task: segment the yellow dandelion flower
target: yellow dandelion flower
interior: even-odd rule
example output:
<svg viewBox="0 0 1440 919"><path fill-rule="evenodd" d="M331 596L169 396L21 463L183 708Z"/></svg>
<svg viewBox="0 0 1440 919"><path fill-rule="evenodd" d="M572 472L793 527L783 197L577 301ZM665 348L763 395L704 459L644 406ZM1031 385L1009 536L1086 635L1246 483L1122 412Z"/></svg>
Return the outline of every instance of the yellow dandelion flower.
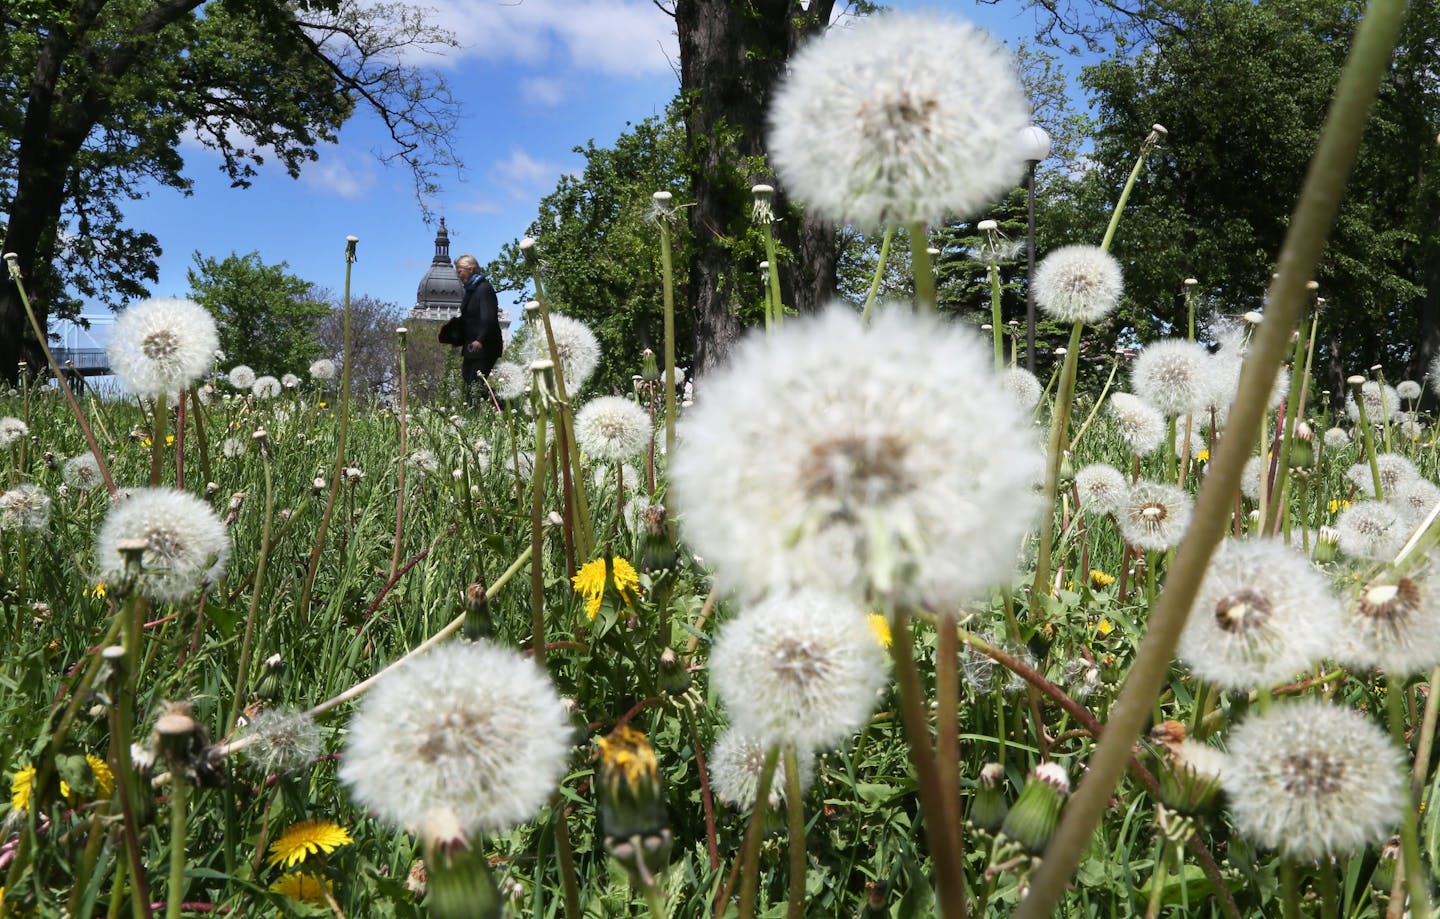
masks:
<svg viewBox="0 0 1440 919"><path fill-rule="evenodd" d="M1089 578L1092 585L1096 588L1104 588L1114 583L1117 578L1099 569L1091 569L1089 573Z"/></svg>
<svg viewBox="0 0 1440 919"><path fill-rule="evenodd" d="M15 811L27 811L32 794L32 788L36 771L33 765L27 765L13 774L11 789L11 808Z"/></svg>
<svg viewBox="0 0 1440 919"><path fill-rule="evenodd" d="M585 597L587 618L594 620L599 611L607 584L605 559L601 558L587 563L572 577L573 590ZM633 606L639 586L639 574L628 561L620 556L611 560L613 586L627 605Z"/></svg>
<svg viewBox="0 0 1440 919"><path fill-rule="evenodd" d="M147 448L152 446L152 441L149 436L141 437L140 444L141 446Z"/></svg>
<svg viewBox="0 0 1440 919"><path fill-rule="evenodd" d="M105 582L101 581L83 590L85 595L93 598L102 599L106 597L107 591L107 586Z"/></svg>
<svg viewBox="0 0 1440 919"><path fill-rule="evenodd" d="M291 826L271 845L267 863L272 866L283 864L286 869L303 862L309 855L321 852L328 854L337 848L355 842L346 829L332 822L324 820L308 820Z"/></svg>
<svg viewBox="0 0 1440 919"><path fill-rule="evenodd" d="M1202 449L1196 454L1195 458L1196 462L1208 462L1210 455L1208 449Z"/></svg>
<svg viewBox="0 0 1440 919"><path fill-rule="evenodd" d="M15 773L12 778L11 797L12 811L27 811L33 792L33 787L36 771L34 765L27 765ZM101 800L109 798L113 793L115 785L113 773L106 761L96 755L87 753L85 758L94 776L96 783L96 793L93 800ZM73 803L77 803L71 787L63 778L60 782L61 796Z"/></svg>
<svg viewBox="0 0 1440 919"><path fill-rule="evenodd" d="M86 754L86 759L95 777L97 788L96 800L109 799L115 790L115 781L113 773L105 760L93 754Z"/></svg>
<svg viewBox="0 0 1440 919"><path fill-rule="evenodd" d="M876 613L868 613L867 619L871 632L882 647L889 648L892 643L892 634L890 625L886 616Z"/></svg>
<svg viewBox="0 0 1440 919"><path fill-rule="evenodd" d="M326 893L334 891L332 882L304 872L292 872L284 875L269 888L273 891L293 900L324 906L327 902Z"/></svg>
<svg viewBox="0 0 1440 919"><path fill-rule="evenodd" d="M1102 636L1107 636L1114 631L1114 625L1108 619L1102 617L1096 625L1096 631Z"/></svg>
<svg viewBox="0 0 1440 919"><path fill-rule="evenodd" d="M319 402L319 408L324 408L328 407L328 403L324 401Z"/></svg>
<svg viewBox="0 0 1440 919"><path fill-rule="evenodd" d="M166 440L166 445L169 446L174 444L175 440L175 435L167 435Z"/></svg>

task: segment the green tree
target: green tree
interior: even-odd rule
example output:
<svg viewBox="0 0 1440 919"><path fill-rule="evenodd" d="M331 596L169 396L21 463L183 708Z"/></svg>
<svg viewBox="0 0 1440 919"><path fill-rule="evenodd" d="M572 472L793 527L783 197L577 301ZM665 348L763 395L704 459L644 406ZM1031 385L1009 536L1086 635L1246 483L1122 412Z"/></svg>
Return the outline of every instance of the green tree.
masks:
<svg viewBox="0 0 1440 919"><path fill-rule="evenodd" d="M82 298L97 298L114 306L146 294L146 283L156 280L157 238L124 225L120 208L154 183L184 192L189 188L180 153L181 140L188 135L221 154L223 173L243 186L265 157L278 161L293 177L316 156L316 144L335 141L340 125L360 106L379 115L393 140L388 155L410 164L422 192L436 167L454 162L448 140L458 109L442 79L407 62L407 52L440 50L455 44L450 34L429 24L426 13L405 3L328 0L22 0L0 4L0 200L5 252L15 253L40 316L74 314ZM40 366L39 351L7 272L0 280L0 378L15 379L19 359Z"/></svg>
<svg viewBox="0 0 1440 919"><path fill-rule="evenodd" d="M672 204L683 205L690 200L681 165L685 133L672 111L664 118L652 117L630 127L610 148L596 147L593 142L575 150L587 160L582 173L562 177L556 189L541 200L537 218L526 231L537 239L545 271L542 277L550 307L585 321L600 338L602 357L591 387L598 392L629 392L632 375L640 371L642 351L647 347L660 354L663 347L662 288L658 230L652 214L652 192L666 189L674 195ZM522 291L518 301L528 299L533 288L528 270L516 244L512 243L486 269L497 289ZM682 216L673 231L678 303L683 303L692 249ZM677 308L677 359L682 366L690 363L693 352L689 345L694 327L690 316ZM521 311L512 308L517 321Z"/></svg>
<svg viewBox="0 0 1440 919"><path fill-rule="evenodd" d="M1180 330L1184 321L1183 280L1197 278L1206 315L1233 315L1259 308L1361 7L1342 0L1167 0L1138 6L1174 24L1123 37L1109 59L1084 71L1083 82L1094 92L1099 125L1089 169L1077 179L1049 183L1042 245L1099 241L1117 194L1152 123L1163 124L1170 133L1141 176L1112 248L1126 269L1126 306L1110 330L1111 340L1148 339ZM1356 167L1316 280L1329 305L1321 318L1322 344L1316 365L1327 377L1322 386L1338 393L1344 376L1381 362L1392 373L1415 374L1440 342L1440 151L1434 141L1434 125L1440 118L1440 85L1434 70L1437 12L1432 4L1412 7L1400 49L1375 108Z"/></svg>
<svg viewBox="0 0 1440 919"><path fill-rule="evenodd" d="M247 364L259 373L279 376L285 373L306 374L311 361L323 354L316 328L331 310L310 283L288 272L288 264L265 265L255 251L243 256L233 254L220 261L194 253L195 267L187 271L191 297L215 315L227 365Z"/></svg>

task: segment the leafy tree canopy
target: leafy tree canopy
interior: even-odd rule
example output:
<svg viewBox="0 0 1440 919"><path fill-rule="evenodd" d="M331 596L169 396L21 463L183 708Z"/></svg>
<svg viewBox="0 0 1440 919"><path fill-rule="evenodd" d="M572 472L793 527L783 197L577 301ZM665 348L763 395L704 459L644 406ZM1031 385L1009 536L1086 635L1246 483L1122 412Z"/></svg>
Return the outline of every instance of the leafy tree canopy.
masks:
<svg viewBox="0 0 1440 919"><path fill-rule="evenodd" d="M248 364L258 373L278 376L289 372L304 377L311 361L323 354L317 335L317 325L329 312L331 307L317 296L310 283L288 272L288 264L265 265L255 251L243 256L233 254L220 261L194 253L195 266L187 272L191 296L215 316L227 365Z"/></svg>

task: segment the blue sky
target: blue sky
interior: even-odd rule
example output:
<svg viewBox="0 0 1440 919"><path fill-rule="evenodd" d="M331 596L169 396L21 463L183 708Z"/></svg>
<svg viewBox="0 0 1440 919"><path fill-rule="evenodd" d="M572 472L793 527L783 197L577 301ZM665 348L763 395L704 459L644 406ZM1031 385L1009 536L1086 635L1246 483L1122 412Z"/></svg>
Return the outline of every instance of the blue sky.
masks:
<svg viewBox="0 0 1440 919"><path fill-rule="evenodd" d="M527 229L541 197L584 161L572 149L590 140L608 146L630 123L661 113L676 91L678 63L672 20L647 0L430 0L438 22L455 31L462 47L434 61L464 105L455 141L466 168L438 176L443 192L431 205L448 220L452 256L471 251L484 263ZM232 189L218 168L218 157L196 144L185 145L186 172L195 182L192 196L161 188L125 209L131 224L155 233L164 249L155 295L185 295L193 251L215 258L257 251L265 263L287 262L293 274L338 291L343 284L345 236L360 237L352 289L409 307L433 253L434 226L425 224L408 171L381 164L372 151L381 148L379 123L362 112L343 128L339 145L325 146L297 181L267 162L250 189ZM891 6L954 11L1011 42L1030 37L1034 18L1015 0L989 5L967 0L896 1ZM502 306L515 298L501 291Z"/></svg>

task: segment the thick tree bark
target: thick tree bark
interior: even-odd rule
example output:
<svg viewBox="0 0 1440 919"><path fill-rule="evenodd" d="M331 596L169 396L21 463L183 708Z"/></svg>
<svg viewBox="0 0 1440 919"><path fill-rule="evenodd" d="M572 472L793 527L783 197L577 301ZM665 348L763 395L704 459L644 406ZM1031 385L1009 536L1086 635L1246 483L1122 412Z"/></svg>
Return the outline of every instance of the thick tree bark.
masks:
<svg viewBox="0 0 1440 919"><path fill-rule="evenodd" d="M747 4L726 0L676 0L675 11L680 50L680 72L694 204L686 213L696 243L686 298L696 326L695 369L700 374L722 362L742 330L737 313L742 273L753 277L759 266L737 265L730 244L731 234L742 231L751 209L750 185L763 182L777 186L777 242L792 255L779 266L783 301L802 312L814 311L835 294L837 253L836 228L804 217L788 204L782 187L763 164L766 115L771 94L791 54L800 43L825 28L835 0L815 0L806 14L797 0L753 0ZM760 171L746 173L745 163Z"/></svg>

